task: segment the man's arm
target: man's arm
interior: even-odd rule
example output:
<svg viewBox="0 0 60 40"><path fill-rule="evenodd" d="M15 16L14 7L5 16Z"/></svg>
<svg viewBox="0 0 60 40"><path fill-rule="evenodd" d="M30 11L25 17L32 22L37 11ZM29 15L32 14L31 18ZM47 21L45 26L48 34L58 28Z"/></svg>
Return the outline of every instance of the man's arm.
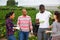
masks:
<svg viewBox="0 0 60 40"><path fill-rule="evenodd" d="M17 29L20 30L20 26L19 28L20 24L20 21L18 16L17 25L17 27L13 27L13 29Z"/></svg>
<svg viewBox="0 0 60 40"><path fill-rule="evenodd" d="M39 15L37 13L36 15L36 23L40 24L39 19Z"/></svg>
<svg viewBox="0 0 60 40"><path fill-rule="evenodd" d="M36 23L39 24L40 24L39 19L36 19Z"/></svg>
<svg viewBox="0 0 60 40"><path fill-rule="evenodd" d="M19 28L20 24L20 21L18 17L17 26L18 27L13 27L13 29L17 29L20 30L20 26Z"/></svg>
<svg viewBox="0 0 60 40"><path fill-rule="evenodd" d="M31 32L33 30L31 18L30 19L30 23L29 21L30 27Z"/></svg>
<svg viewBox="0 0 60 40"><path fill-rule="evenodd" d="M17 25L17 29L21 30L20 29L20 17L18 17Z"/></svg>

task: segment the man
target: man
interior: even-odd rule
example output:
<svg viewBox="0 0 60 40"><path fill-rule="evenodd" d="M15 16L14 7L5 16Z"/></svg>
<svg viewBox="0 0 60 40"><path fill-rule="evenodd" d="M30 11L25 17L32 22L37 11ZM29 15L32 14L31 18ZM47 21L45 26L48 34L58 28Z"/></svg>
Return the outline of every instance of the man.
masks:
<svg viewBox="0 0 60 40"><path fill-rule="evenodd" d="M51 13L50 12L45 10L45 6L44 5L40 5L39 8L40 12L39 10L39 13L36 14L36 20L39 21L40 26L39 24L38 35L37 33L38 37L38 40L42 40L42 37L44 37L44 40L48 40L48 35L44 32L49 29L49 20Z"/></svg>
<svg viewBox="0 0 60 40"><path fill-rule="evenodd" d="M32 26L31 17L27 15L27 13L26 9L22 9L22 15L18 17L18 20L17 25L20 29L19 38L19 40L28 40L29 31L31 30L32 32Z"/></svg>

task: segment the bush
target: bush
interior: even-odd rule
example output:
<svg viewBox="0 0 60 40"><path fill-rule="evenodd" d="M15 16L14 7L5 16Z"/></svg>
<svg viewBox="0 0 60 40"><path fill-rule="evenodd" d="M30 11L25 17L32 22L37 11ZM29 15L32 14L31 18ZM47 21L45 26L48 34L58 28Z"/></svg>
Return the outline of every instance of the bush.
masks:
<svg viewBox="0 0 60 40"><path fill-rule="evenodd" d="M0 38L6 37L6 27L4 26L0 26Z"/></svg>
<svg viewBox="0 0 60 40"><path fill-rule="evenodd" d="M0 9L0 36L1 34L0 38L5 37L6 37L6 33L5 20L5 15L11 11L13 10L15 12L15 16L16 16L14 20L13 19L15 25L17 22L18 17L22 14L22 8L25 8L23 7L16 7L6 6L8 7L4 6L5 7L1 6ZM25 7L27 10L29 16L31 16L32 20L32 22L35 22L35 16L37 12L39 11L33 8L27 8ZM15 35L17 39L18 37L18 32L20 31L16 30ZM33 14L34 16L32 16Z"/></svg>
<svg viewBox="0 0 60 40"><path fill-rule="evenodd" d="M58 9L60 9L60 6L58 6Z"/></svg>
<svg viewBox="0 0 60 40"><path fill-rule="evenodd" d="M33 8L29 7L31 8L25 7L15 7L17 6L13 7L9 6L3 6L5 7L0 7L0 20L1 18L0 23L0 36L1 34L0 38L5 37L6 36L6 32L5 21L5 15L11 11L13 10L15 13L15 19L13 20L15 25L17 22L18 17L21 15L22 15L22 8L26 8L29 16L31 16L33 24L34 22L35 24L35 21L36 13L39 11L34 8ZM20 31L16 30L15 35L17 39L18 37L18 32ZM29 40L31 39L32 40L33 40L33 39L38 40L34 38L36 37L31 37L33 38L29 38ZM50 19L50 25L52 23L52 19ZM53 13L53 11L50 12Z"/></svg>

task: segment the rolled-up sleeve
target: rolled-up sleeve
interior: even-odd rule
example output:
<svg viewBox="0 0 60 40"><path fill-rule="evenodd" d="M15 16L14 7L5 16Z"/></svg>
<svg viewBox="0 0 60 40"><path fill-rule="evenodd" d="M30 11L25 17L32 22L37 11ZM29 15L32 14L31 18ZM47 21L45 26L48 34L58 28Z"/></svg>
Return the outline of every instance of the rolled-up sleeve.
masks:
<svg viewBox="0 0 60 40"><path fill-rule="evenodd" d="M21 26L20 25L20 20L18 16L17 27Z"/></svg>
<svg viewBox="0 0 60 40"><path fill-rule="evenodd" d="M8 20L6 24L7 25L7 29L10 30L11 30L11 24Z"/></svg>
<svg viewBox="0 0 60 40"><path fill-rule="evenodd" d="M39 15L37 13L36 15L36 19L39 19Z"/></svg>

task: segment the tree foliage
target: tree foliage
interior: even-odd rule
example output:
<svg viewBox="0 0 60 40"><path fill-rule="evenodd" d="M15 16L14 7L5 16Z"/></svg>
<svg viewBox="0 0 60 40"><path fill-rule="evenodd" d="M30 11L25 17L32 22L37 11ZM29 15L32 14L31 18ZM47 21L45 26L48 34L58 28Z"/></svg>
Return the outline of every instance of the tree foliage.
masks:
<svg viewBox="0 0 60 40"><path fill-rule="evenodd" d="M14 1L16 0L8 0L7 2L7 6L15 6L19 3Z"/></svg>

